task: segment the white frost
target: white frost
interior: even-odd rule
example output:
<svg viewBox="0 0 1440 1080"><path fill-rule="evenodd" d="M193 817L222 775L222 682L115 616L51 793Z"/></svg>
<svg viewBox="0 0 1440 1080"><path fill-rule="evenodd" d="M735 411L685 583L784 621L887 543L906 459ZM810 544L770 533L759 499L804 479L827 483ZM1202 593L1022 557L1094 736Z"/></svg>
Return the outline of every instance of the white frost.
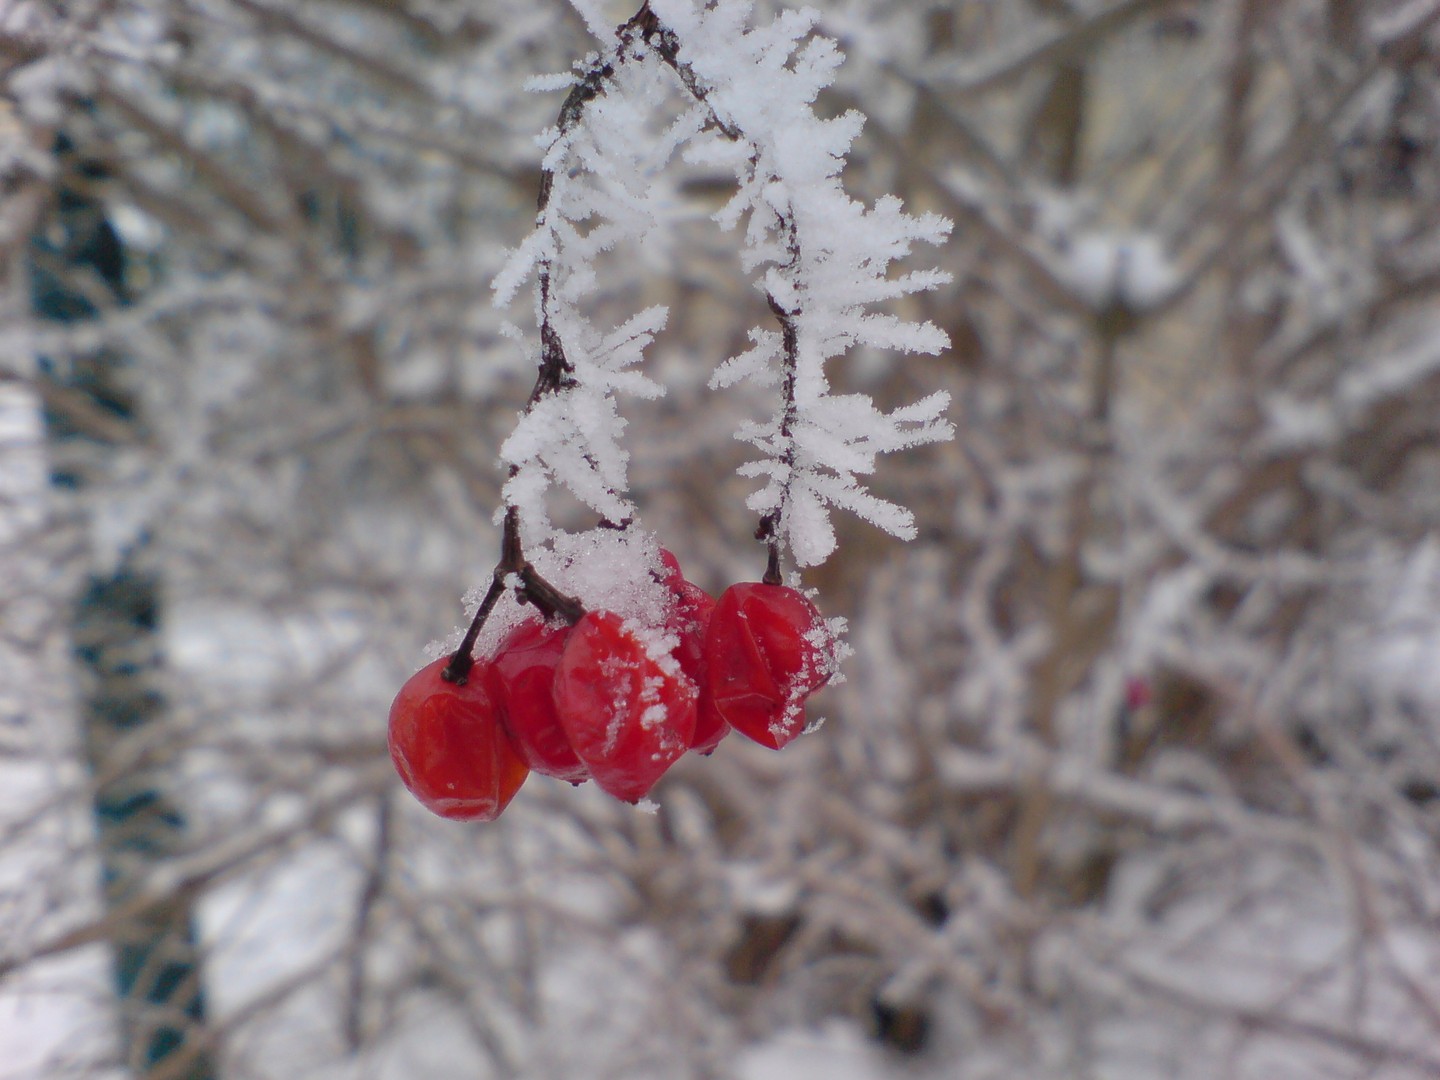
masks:
<svg viewBox="0 0 1440 1080"><path fill-rule="evenodd" d="M620 54L617 42L603 59L615 70L577 120L566 120L543 136L545 166L554 180L534 231L494 282L497 302L507 303L529 277L537 281L537 323L559 337L571 367L566 384L530 409L501 451L514 472L505 492L507 505L518 507L535 541L549 542L544 503L548 489L558 483L612 522L633 517L618 396L658 397L662 389L637 370L644 349L664 325L665 311L652 307L609 333L593 327L584 307L600 285L594 259L619 244L642 250L646 236L667 214L649 177L681 152L688 160L734 171L737 194L716 217L723 226L743 228L741 266L783 311L781 333L772 325L750 331L751 348L721 363L711 382L716 390L747 379L770 388L788 387L767 423L745 423L736 434L760 452L740 473L763 481L747 502L752 511L777 517L781 540L801 566L822 562L836 547L831 511L846 510L903 539L916 533L909 511L871 495L865 483L878 455L952 437L946 393L885 413L866 394L832 394L826 364L857 346L908 353L937 353L949 345L940 327L872 310L871 306L937 287L950 279L934 269L893 275L890 269L919 243L940 244L949 234L950 222L935 214L909 216L892 196L867 208L846 195L838 176L864 118L855 112L824 120L811 108L820 91L831 84L842 58L834 41L811 34L819 15L812 9L784 12L767 26L746 27L750 4L703 5L690 0L654 0L652 10L680 41L679 60L693 75L704 102L661 132L649 115L674 88L675 76L655 55ZM738 138L726 139L702 128L707 113Z"/></svg>

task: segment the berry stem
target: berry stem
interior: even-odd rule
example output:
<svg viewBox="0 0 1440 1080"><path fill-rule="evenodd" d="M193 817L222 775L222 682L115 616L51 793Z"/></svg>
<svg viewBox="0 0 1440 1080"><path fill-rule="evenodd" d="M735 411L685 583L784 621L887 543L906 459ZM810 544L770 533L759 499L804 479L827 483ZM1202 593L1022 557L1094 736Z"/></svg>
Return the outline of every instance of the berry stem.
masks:
<svg viewBox="0 0 1440 1080"><path fill-rule="evenodd" d="M507 509L502 533L502 555L493 572L491 583L460 645L440 674L445 681L460 685L464 684L474 663L473 649L483 627L506 588L512 575L519 578L516 594L517 602L533 604L547 619L559 615L572 625L585 615L585 608L577 598L564 594L540 574L524 556L520 535L518 511L514 506Z"/></svg>
<svg viewBox="0 0 1440 1080"><path fill-rule="evenodd" d="M480 631L505 589L504 574L497 566L488 590L460 645L440 674L444 681L458 685L464 685L474 664L472 652Z"/></svg>
<svg viewBox="0 0 1440 1080"><path fill-rule="evenodd" d="M517 589L517 598L520 602L533 604L548 618L558 614L572 626L583 617L586 609L578 599L562 593L537 572L531 563L526 562L518 572L521 582Z"/></svg>
<svg viewBox="0 0 1440 1080"><path fill-rule="evenodd" d="M771 538L768 544L767 568L762 578L763 583L770 585L782 585L783 579L780 567L779 544L777 539Z"/></svg>

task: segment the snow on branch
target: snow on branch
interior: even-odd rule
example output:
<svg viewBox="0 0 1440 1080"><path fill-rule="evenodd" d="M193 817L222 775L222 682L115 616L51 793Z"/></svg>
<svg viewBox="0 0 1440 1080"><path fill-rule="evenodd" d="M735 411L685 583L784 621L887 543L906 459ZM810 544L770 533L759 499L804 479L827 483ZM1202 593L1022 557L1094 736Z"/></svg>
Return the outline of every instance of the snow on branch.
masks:
<svg viewBox="0 0 1440 1080"><path fill-rule="evenodd" d="M555 127L541 135L543 176L535 229L513 254L493 283L497 305L509 303L528 278L536 281L536 319L540 335L539 376L525 414L500 453L512 472L505 491L505 506L518 509L531 535L543 541L550 536L543 500L557 480L604 519L617 522L634 518L634 508L627 496L628 454L621 443L625 424L617 403L621 392L644 399L662 396L664 389L637 369L645 348L667 321L664 307L649 308L608 332L592 324L584 303L597 290L596 257L617 246L639 242L654 222L648 177L663 167L684 137L700 123L683 119L658 137L647 126L653 102L665 93L655 66L635 63L634 42L624 34L610 52L589 58L572 86Z"/></svg>
<svg viewBox="0 0 1440 1080"><path fill-rule="evenodd" d="M826 364L858 346L909 353L937 353L949 344L939 327L872 310L871 306L937 287L950 279L939 271L890 272L918 243L941 244L951 224L935 214L908 216L894 197L867 208L846 195L838 176L864 120L857 112L822 120L811 106L833 79L842 56L833 41L811 34L819 15L812 8L784 13L767 26L751 28L749 3L653 0L617 30L613 46L582 64L555 127L544 135L544 175L535 230L495 281L496 302L508 303L527 279L535 279L541 374L526 414L501 453L511 470L506 505L520 510L532 535L544 519L544 493L558 481L608 521L633 520L617 395L657 396L663 390L634 368L665 316L655 308L608 335L589 323L584 301L598 289L594 260L603 250L640 240L655 221L647 178L683 149L689 161L733 169L738 190L716 219L727 229L743 225L742 269L756 275L780 329L753 328L751 349L720 364L710 383L717 390L744 380L780 388L780 400L768 422L744 424L736 434L761 453L740 471L764 482L748 501L770 546L773 571L783 547L803 566L821 563L836 547L831 511L845 509L904 539L915 534L910 511L875 496L865 486L878 454L950 438L946 393L886 413L864 394L832 394ZM654 132L654 114L677 78L693 102L691 110L662 132Z"/></svg>
<svg viewBox="0 0 1440 1080"><path fill-rule="evenodd" d="M939 353L949 341L938 327L869 311L869 305L937 287L950 279L935 270L890 277L889 268L918 242L939 244L947 237L951 223L937 215L907 216L896 198L883 198L869 210L845 194L838 175L863 119L855 111L824 121L811 109L818 92L831 83L842 57L832 40L808 36L820 16L812 9L784 13L769 27L745 29L746 3L706 7L691 0L654 0L653 9L678 43L674 61L687 85L704 100L721 129L746 146L749 153L733 155L738 193L717 217L731 228L747 217L742 264L762 271L761 283L782 332L752 331L755 347L721 365L711 382L717 389L745 379L783 387L783 398L768 423L745 425L737 434L763 455L742 468L742 475L766 479L747 504L762 517L761 534L790 550L800 566L821 563L836 547L830 510L846 509L901 538L915 535L911 513L868 492L861 478L873 472L877 454L950 438L954 429L944 417L949 395L936 393L911 406L885 414L864 394L833 395L826 372L827 362L858 345L914 353Z"/></svg>

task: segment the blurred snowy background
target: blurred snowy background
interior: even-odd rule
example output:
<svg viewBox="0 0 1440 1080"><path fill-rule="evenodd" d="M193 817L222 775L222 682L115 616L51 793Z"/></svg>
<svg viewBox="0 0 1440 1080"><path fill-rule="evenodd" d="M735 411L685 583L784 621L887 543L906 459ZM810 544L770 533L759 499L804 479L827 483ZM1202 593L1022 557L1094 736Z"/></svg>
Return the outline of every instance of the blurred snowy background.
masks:
<svg viewBox="0 0 1440 1080"><path fill-rule="evenodd" d="M957 223L939 258L955 284L904 303L951 334L941 358L850 357L834 378L889 405L948 389L958 439L883 462L876 490L916 509L920 538L906 545L845 521L838 555L806 579L852 628L847 680L816 699L826 726L777 755L735 738L666 777L653 815L535 776L497 823L466 827L430 817L398 787L383 747L392 692L457 625L497 556L495 454L531 386L525 356L490 301L490 279L532 223L541 133L562 95L525 89L592 50L582 11L618 23L625 5L527 0L0 0L0 1080L394 1078L1310 1080L1440 1075L1440 0L836 0L819 6L849 59L820 111L869 115L844 178L857 199L892 193ZM615 251L607 268L612 317L666 302L671 321L647 361L670 395L629 410L633 481L647 522L707 589L761 573L733 426L769 408L758 394L704 388L766 310L710 216L728 197L721 177L693 167L655 176L672 217L642 251Z"/></svg>

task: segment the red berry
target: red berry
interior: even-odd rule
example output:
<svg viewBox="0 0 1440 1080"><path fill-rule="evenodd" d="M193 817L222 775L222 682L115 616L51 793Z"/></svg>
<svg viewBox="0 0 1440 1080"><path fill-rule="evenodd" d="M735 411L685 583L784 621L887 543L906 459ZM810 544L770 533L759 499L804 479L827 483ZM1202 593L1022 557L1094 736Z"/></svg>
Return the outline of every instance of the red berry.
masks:
<svg viewBox="0 0 1440 1080"><path fill-rule="evenodd" d="M660 580L675 592L686 582L676 557L669 549L661 548L659 556L664 569L664 573Z"/></svg>
<svg viewBox="0 0 1440 1080"><path fill-rule="evenodd" d="M624 801L637 802L688 748L694 731L696 690L684 674L664 672L618 615L608 611L591 611L571 629L554 680L554 702L559 719L573 749L602 789Z"/></svg>
<svg viewBox="0 0 1440 1080"><path fill-rule="evenodd" d="M494 820L521 787L529 771L500 724L497 710L480 671L473 670L464 685L447 682L440 675L450 658L442 658L421 669L402 686L389 711L388 744L391 758L403 782L422 804L440 816L460 820Z"/></svg>
<svg viewBox="0 0 1440 1080"><path fill-rule="evenodd" d="M699 710L700 724L713 723L716 717L760 744L778 750L796 737L805 727L805 698L830 678L829 651L824 621L811 602L793 588L754 582L734 584L720 596L711 618L707 641L706 673Z"/></svg>
<svg viewBox="0 0 1440 1080"><path fill-rule="evenodd" d="M570 627L552 627L532 619L515 628L502 643L489 670L490 687L501 714L501 719L522 758L533 771L577 784L589 778L589 771L576 755L563 730L555 709L552 689L555 675Z"/></svg>
<svg viewBox="0 0 1440 1080"><path fill-rule="evenodd" d="M678 636L679 643L672 653L682 671L698 688L702 687L705 677L705 646L710 618L716 601L702 589L684 578L675 555L663 548L660 555L666 570L664 584L674 593L676 600L675 611L666 628ZM729 725L713 711L707 717L697 715L697 722L690 749L702 754L710 754L729 732Z"/></svg>

